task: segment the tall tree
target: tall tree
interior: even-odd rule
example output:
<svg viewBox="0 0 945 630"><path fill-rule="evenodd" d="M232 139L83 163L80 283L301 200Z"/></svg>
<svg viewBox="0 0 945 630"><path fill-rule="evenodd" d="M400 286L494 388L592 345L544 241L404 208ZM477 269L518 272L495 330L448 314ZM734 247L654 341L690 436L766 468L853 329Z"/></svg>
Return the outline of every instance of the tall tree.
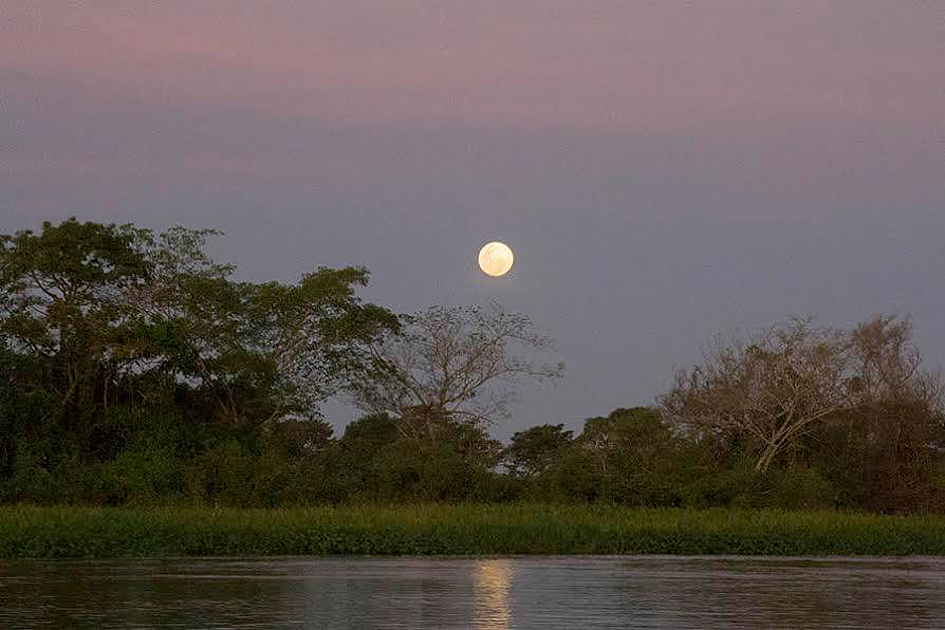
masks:
<svg viewBox="0 0 945 630"><path fill-rule="evenodd" d="M517 351L542 351L551 349L550 338L536 332L528 316L508 312L495 303L488 307L447 308L435 307L403 319L401 330L368 342L367 347L372 361L371 370L352 382L349 391L355 403L369 413L388 413L395 419L398 430L406 437L436 436L436 426L448 421L485 425L506 414L508 405L515 395L514 385L524 379L552 382L563 374L563 364L538 364L533 359L520 356Z"/></svg>
<svg viewBox="0 0 945 630"><path fill-rule="evenodd" d="M592 457L603 474L615 472L626 474L650 471L655 462L672 466L673 444L671 431L663 421L658 410L648 407L617 408L605 417L594 417L586 420L582 431L575 441L577 446Z"/></svg>
<svg viewBox="0 0 945 630"><path fill-rule="evenodd" d="M938 374L924 371L921 356L912 339L911 320L888 317L877 317L852 329L850 337L856 375L850 384L851 393L857 403L856 409L833 422L833 434L842 436L838 449L830 455L843 469L843 477L853 480L858 505L874 510L890 511L942 509L945 505L945 486L934 478L941 475L945 464L945 409L943 405L943 388Z"/></svg>
<svg viewBox="0 0 945 630"><path fill-rule="evenodd" d="M826 418L850 408L854 403L848 394L847 382L852 377L849 345L844 335L836 330L814 327L809 320L794 320L743 338L737 338L727 345L719 340L705 355L702 364L688 372L683 370L677 374L675 386L660 399L664 415L681 427L702 436L723 437L734 435L745 436L757 446L755 470L765 472L774 460Z"/></svg>
<svg viewBox="0 0 945 630"><path fill-rule="evenodd" d="M303 275L297 284L240 282L232 279L233 266L217 264L204 253L208 237L218 233L211 230L194 231L176 227L156 237L147 233L140 241L154 262L154 281L133 296L134 305L147 319L149 336L154 341L161 371L198 384L199 390L214 402L220 418L232 425L266 422L284 417L317 415L320 404L337 391L347 375L366 358L365 341L398 324L396 317L381 307L360 302L355 289L368 283L368 271L354 267L335 269L322 267Z"/></svg>
<svg viewBox="0 0 945 630"><path fill-rule="evenodd" d="M674 387L659 399L665 416L683 430L700 437L743 438L754 447L756 471L765 472L778 457L802 444L804 438L830 421L862 419L882 408L887 426L898 426L899 433L917 409L924 409L924 426L929 427L928 419L940 417L942 391L936 376L921 372L919 354L911 343L911 326L907 320L877 317L848 331L815 327L809 319L790 321L745 338L737 338L727 345L719 342L706 354L702 363L691 371L679 371ZM900 412L890 413L896 407Z"/></svg>
<svg viewBox="0 0 945 630"><path fill-rule="evenodd" d="M81 223L72 218L58 225L45 223L40 233L25 231L0 237L0 340L12 358L31 369L19 369L15 385L22 391L45 393L58 430L68 434L83 454L91 453L93 430L104 422L110 406L118 402L148 405L182 390L230 427L259 425L279 418L316 416L319 404L339 388L346 375L368 356L365 343L385 329L397 327L397 318L383 308L360 301L355 290L368 282L368 272L362 268L316 269L294 284L238 282L232 278L234 267L216 263L203 251L213 231L173 228L159 235L135 227Z"/></svg>
<svg viewBox="0 0 945 630"><path fill-rule="evenodd" d="M130 226L103 225L70 219L58 225L44 222L41 234L26 231L0 236L0 333L10 351L37 361L36 379L29 383L19 382L22 387L45 392L51 400L62 425L72 432L83 448L87 450L97 411L102 403L103 388L121 355L123 330L133 316L122 297L128 292L148 283L151 269L148 261L134 245L141 232Z"/></svg>
<svg viewBox="0 0 945 630"><path fill-rule="evenodd" d="M552 425L547 424L529 428L523 431L517 432L512 436L509 447L505 450L504 457L506 466L512 475L524 478L536 477L544 473L550 468L572 443L574 433L570 430L565 430L563 424Z"/></svg>

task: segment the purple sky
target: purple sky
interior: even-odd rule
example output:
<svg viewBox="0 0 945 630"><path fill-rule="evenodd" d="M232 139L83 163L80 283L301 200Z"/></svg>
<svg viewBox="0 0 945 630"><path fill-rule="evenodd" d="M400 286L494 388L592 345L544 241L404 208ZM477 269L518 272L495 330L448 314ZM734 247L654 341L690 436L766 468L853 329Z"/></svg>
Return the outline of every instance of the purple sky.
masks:
<svg viewBox="0 0 945 630"><path fill-rule="evenodd" d="M494 430L500 438L533 423L572 424L616 407L650 403L669 383L674 366L689 365L711 334L812 313L825 323L849 324L879 313L911 313L930 368L945 364L945 2L840 1L454 1L340 0L336 2L7 0L0 7L0 233L71 217L162 228L174 223L225 230L214 253L239 265L242 278L292 280L316 265L364 264L374 273L366 297L399 310L495 300L531 315L556 340L568 374L557 390L526 386L510 421ZM475 269L478 247L498 238L516 253L516 266L507 278L491 281ZM339 427L354 416L345 407L331 407L331 418Z"/></svg>

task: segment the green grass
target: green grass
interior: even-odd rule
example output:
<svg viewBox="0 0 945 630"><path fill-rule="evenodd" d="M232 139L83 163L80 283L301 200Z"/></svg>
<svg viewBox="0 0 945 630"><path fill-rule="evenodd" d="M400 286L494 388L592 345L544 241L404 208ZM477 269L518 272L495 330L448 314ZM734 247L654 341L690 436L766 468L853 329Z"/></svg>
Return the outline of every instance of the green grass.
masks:
<svg viewBox="0 0 945 630"><path fill-rule="evenodd" d="M408 505L395 507L371 506L261 510L199 508L91 508L12 506L0 507L0 558L75 558L202 555L297 555L362 554L375 555L608 554L882 555L945 555L945 516L898 517L830 512L800 512L769 510L739 510L637 509L603 506L505 505Z"/></svg>

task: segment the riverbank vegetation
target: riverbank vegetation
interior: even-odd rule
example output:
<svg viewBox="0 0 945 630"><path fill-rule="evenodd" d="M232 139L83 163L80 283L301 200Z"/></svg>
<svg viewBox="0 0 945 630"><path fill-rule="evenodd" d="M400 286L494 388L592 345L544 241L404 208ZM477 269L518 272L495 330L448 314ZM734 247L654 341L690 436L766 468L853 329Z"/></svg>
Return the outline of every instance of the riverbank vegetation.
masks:
<svg viewBox="0 0 945 630"><path fill-rule="evenodd" d="M0 237L0 503L149 508L164 505L294 508L358 503L551 503L555 505L714 508L840 509L883 513L945 513L945 417L936 375L924 369L907 318L878 317L845 330L820 327L810 320L791 320L766 330L720 340L706 351L700 364L679 374L653 406L618 409L603 417L587 418L577 434L566 427L578 418L549 418L548 423L516 433L507 445L491 438L489 424L506 418L514 387L521 378L555 382L564 366L531 358L553 349L527 317L493 307L431 308L413 315L398 315L358 297L369 273L362 268L316 269L294 283L236 281L233 268L214 261L204 251L213 233L175 228L159 234L131 226L70 221ZM29 511L31 507L3 511L7 532L23 509L32 527L70 517L78 532L119 526L152 511L108 512L116 516L115 526L94 511ZM338 435L318 412L324 400L343 396L365 414ZM602 551L619 549L622 524L611 532L607 517L594 529ZM232 513L255 524L270 518L255 512ZM579 523L587 506L559 512ZM309 512L278 512L301 524ZM188 533L186 522L154 512ZM528 524L512 540L532 540ZM501 524L487 526L501 542Z"/></svg>
<svg viewBox="0 0 945 630"><path fill-rule="evenodd" d="M656 554L835 555L945 555L945 518L767 510L643 508L597 505L414 505L394 507L366 506L278 509L184 508L134 508L0 507L0 558L51 558L238 555L322 555L341 554L386 555L585 554Z"/></svg>

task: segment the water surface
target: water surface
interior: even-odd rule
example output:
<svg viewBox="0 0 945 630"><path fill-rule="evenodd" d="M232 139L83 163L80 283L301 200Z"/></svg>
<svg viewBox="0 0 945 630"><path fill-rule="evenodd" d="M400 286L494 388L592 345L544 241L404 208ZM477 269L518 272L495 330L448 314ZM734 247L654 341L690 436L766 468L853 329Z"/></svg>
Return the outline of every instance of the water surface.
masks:
<svg viewBox="0 0 945 630"><path fill-rule="evenodd" d="M545 628L799 628L945 628L945 558L900 559L717 557L549 557L493 558L193 558L85 561L0 561L0 628L97 626L102 627L134 627Z"/></svg>

